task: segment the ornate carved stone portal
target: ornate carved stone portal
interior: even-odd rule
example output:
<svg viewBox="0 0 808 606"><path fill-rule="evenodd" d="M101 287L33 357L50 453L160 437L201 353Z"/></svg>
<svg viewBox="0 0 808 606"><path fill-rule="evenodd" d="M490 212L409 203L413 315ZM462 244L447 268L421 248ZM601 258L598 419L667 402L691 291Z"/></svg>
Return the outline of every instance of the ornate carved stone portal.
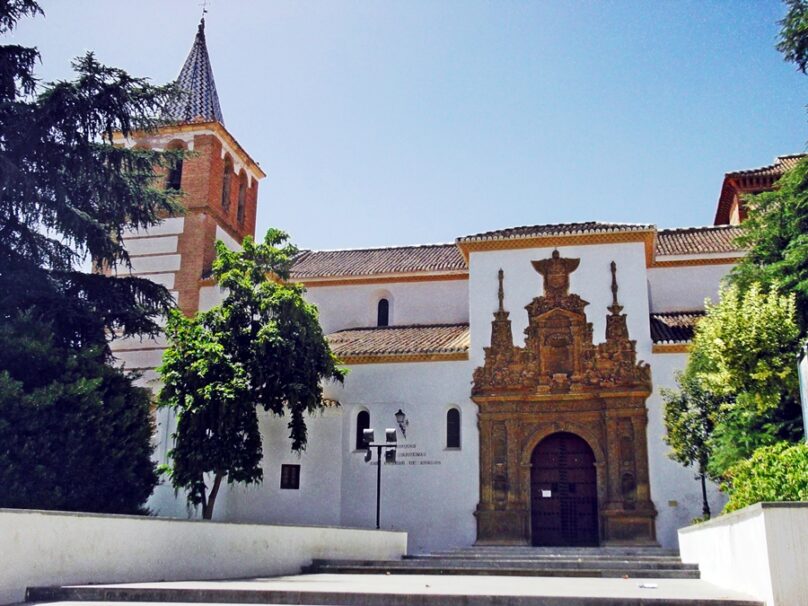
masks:
<svg viewBox="0 0 808 606"><path fill-rule="evenodd" d="M655 542L655 510L649 491L645 401L651 392L650 366L636 360L636 342L630 339L625 317L617 298L616 263L611 263L612 305L608 307L605 343L593 344L592 328L583 309L589 304L569 291L569 275L579 267L580 259L562 258L556 249L550 258L531 262L543 279L544 293L525 306L529 317L524 347L514 347L509 312L504 309L504 271L499 271L498 307L492 323L491 346L485 349L485 365L475 370L472 398L479 406L480 447L480 500L477 511L478 544L526 544L542 542L534 536L531 521L531 456L542 440L559 432L573 433L585 440L594 453L596 469L599 541L603 544L646 544ZM565 486L565 495L575 488Z"/></svg>

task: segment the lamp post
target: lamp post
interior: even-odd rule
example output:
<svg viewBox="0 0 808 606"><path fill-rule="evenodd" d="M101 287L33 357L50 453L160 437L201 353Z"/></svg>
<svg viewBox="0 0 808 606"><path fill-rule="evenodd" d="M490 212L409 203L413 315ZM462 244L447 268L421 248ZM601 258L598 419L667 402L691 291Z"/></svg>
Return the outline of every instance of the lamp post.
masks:
<svg viewBox="0 0 808 606"><path fill-rule="evenodd" d="M402 433L402 436L406 438L406 429L410 422L406 419L406 415L400 408L394 415L398 426Z"/></svg>
<svg viewBox="0 0 808 606"><path fill-rule="evenodd" d="M382 456L382 450L385 450L385 462L395 463L396 459L397 437L395 428L385 428L385 443L375 443L374 429L363 429L363 439L368 449L365 455L365 461L370 463L372 456L371 448L377 448L377 459L378 465L377 469L376 512L376 529L380 529L380 500L381 478Z"/></svg>

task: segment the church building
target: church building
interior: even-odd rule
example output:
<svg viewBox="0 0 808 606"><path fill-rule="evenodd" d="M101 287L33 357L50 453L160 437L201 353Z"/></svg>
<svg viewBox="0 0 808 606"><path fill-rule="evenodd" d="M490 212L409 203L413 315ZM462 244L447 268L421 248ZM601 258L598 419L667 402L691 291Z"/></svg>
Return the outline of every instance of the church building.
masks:
<svg viewBox="0 0 808 606"><path fill-rule="evenodd" d="M590 222L520 226L461 236L446 244L329 251L301 251L290 277L305 286L334 352L350 370L344 384L326 384L325 395L334 404L307 418L309 445L301 455L290 452L285 419L259 411L264 448L264 483L258 486L228 486L219 494L214 520L375 527L377 461L366 462L363 429L396 429L397 458L382 467L381 528L408 531L411 553L481 544L540 545L677 545L676 530L701 515L701 488L694 471L668 459L664 435L662 389L675 387L675 373L684 369L694 324L703 313L705 298L716 299L721 280L744 253L734 242L745 214L742 195L768 189L801 156L782 156L767 168L726 173L713 226L658 230L654 225ZM167 286L186 315L221 302L222 292L209 276L216 239L236 250L246 235L254 235L260 181L266 175L225 127L206 47L203 20L178 80L186 96L171 109L176 124L121 144L159 149L183 148L195 152L165 178L165 186L184 190L187 213L126 237L133 273ZM160 386L155 372L167 343L159 339L114 341L114 354L125 368L142 372L142 382L157 391ZM148 505L158 515L189 517L184 498L166 483L158 488ZM164 463L174 425L168 411L159 411L156 456ZM712 511L721 510L723 496L712 486L709 495Z"/></svg>

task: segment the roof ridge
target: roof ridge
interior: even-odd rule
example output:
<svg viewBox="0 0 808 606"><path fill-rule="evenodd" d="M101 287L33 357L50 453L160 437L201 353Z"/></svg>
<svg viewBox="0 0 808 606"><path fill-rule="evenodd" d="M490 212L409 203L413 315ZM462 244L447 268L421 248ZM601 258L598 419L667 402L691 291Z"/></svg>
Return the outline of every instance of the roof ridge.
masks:
<svg viewBox="0 0 808 606"><path fill-rule="evenodd" d="M329 334L330 335L334 335L345 332L365 330L371 330L375 331L416 328L435 328L468 327L471 325L467 322L462 322L458 323L445 323L423 324L394 325L384 326L379 326L357 327L343 329Z"/></svg>
<svg viewBox="0 0 808 606"><path fill-rule="evenodd" d="M598 232L623 230L630 231L656 230L656 225L649 223L609 222L601 221L579 221L577 222L536 224L515 226L500 228L458 237L456 240L458 243L477 239L490 239L496 237L513 239L563 235L567 233L584 233L588 231Z"/></svg>
<svg viewBox="0 0 808 606"><path fill-rule="evenodd" d="M307 252L314 254L318 253L339 252L352 252L375 251L385 251L390 250L413 249L434 248L443 247L456 247L456 242L448 242L446 243L436 243L405 245L398 245L358 248L347 248L307 250Z"/></svg>
<svg viewBox="0 0 808 606"><path fill-rule="evenodd" d="M738 169L727 172L725 176L737 175L758 172L768 170L774 170L779 169L782 164L782 160L808 156L808 152L803 153L785 154L776 156L771 164L764 165L745 169Z"/></svg>
<svg viewBox="0 0 808 606"><path fill-rule="evenodd" d="M656 231L659 233L668 232L683 232L692 231L713 230L730 229L739 228L739 225L724 224L726 225L716 225L694 226L685 227L665 228L661 228Z"/></svg>

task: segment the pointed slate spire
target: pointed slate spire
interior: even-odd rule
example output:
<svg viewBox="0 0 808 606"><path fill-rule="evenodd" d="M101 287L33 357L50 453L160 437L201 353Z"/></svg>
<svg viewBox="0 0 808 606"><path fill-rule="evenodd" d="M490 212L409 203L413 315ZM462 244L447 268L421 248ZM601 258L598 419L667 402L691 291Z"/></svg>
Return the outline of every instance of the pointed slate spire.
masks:
<svg viewBox="0 0 808 606"><path fill-rule="evenodd" d="M224 124L223 116L220 106L206 44L204 29L205 21L203 16L200 22L194 43L177 79L177 84L183 92L180 98L168 106L166 112L166 117L179 122L208 121L217 121Z"/></svg>

